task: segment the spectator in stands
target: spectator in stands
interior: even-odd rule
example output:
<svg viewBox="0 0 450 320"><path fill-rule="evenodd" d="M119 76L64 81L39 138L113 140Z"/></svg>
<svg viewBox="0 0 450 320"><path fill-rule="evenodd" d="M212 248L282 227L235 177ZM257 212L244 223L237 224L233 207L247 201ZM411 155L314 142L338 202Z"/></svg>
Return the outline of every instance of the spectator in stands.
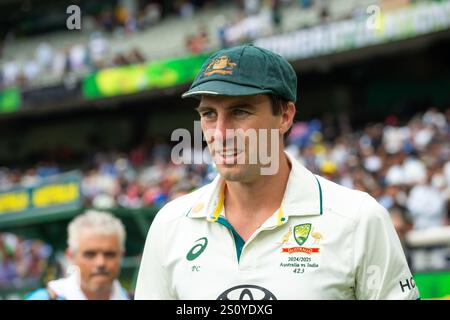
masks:
<svg viewBox="0 0 450 320"><path fill-rule="evenodd" d="M318 7L320 14L321 22L325 24L330 22L329 4L329 0L319 0L318 3Z"/></svg>
<svg viewBox="0 0 450 320"><path fill-rule="evenodd" d="M12 287L14 283L14 279L17 278L17 273L16 266L14 260L14 253L8 245L4 235L0 235L0 288L8 288Z"/></svg>
<svg viewBox="0 0 450 320"><path fill-rule="evenodd" d="M75 218L68 226L68 248L65 254L74 265L73 271L66 278L50 281L45 288L36 290L27 296L27 300L128 300L129 296L117 279L119 273L122 256L124 252L125 230L121 221L109 213L94 211L89 211Z"/></svg>
<svg viewBox="0 0 450 320"><path fill-rule="evenodd" d="M244 11L247 16L254 15L258 14L261 5L260 0L244 0L243 3Z"/></svg>
<svg viewBox="0 0 450 320"><path fill-rule="evenodd" d="M394 206L388 210L390 214L393 224L396 230L400 240L403 246L405 246L405 238L406 234L411 228L412 227L410 222L406 216L406 213L404 208L400 206Z"/></svg>
<svg viewBox="0 0 450 320"><path fill-rule="evenodd" d="M412 188L408 198L407 205L409 211L413 219L413 225L414 229L423 229L442 226L447 223L447 204L445 199L441 192L431 184L432 175L432 171L428 171L427 179L424 183L416 185Z"/></svg>
<svg viewBox="0 0 450 320"><path fill-rule="evenodd" d="M131 50L131 51L128 55L127 59L130 64L137 64L144 63L146 60L145 56L143 55L137 47Z"/></svg>
<svg viewBox="0 0 450 320"><path fill-rule="evenodd" d="M36 50L35 54L37 63L39 64L41 70L48 70L51 66L53 58L53 50L50 45L46 42L41 42L43 43L40 43Z"/></svg>
<svg viewBox="0 0 450 320"><path fill-rule="evenodd" d="M20 72L20 68L18 63L14 60L10 60L6 62L5 62L3 66L3 82L5 87L11 86L16 84L17 79L18 80Z"/></svg>
<svg viewBox="0 0 450 320"><path fill-rule="evenodd" d="M104 60L105 56L108 54L109 46L108 40L99 32L95 32L91 34L89 42L89 54L91 58L91 63L95 69L100 69L106 66Z"/></svg>
<svg viewBox="0 0 450 320"><path fill-rule="evenodd" d="M189 19L190 18L194 15L195 11L195 8L193 4L191 1L185 0L180 0L175 2L175 8L181 18L185 19Z"/></svg>
<svg viewBox="0 0 450 320"><path fill-rule="evenodd" d="M103 26L104 30L110 33L114 30L115 21L114 20L114 13L112 8L108 6L102 11L99 17L100 24Z"/></svg>
<svg viewBox="0 0 450 320"><path fill-rule="evenodd" d="M124 66L129 64L130 63L127 58L125 53L117 53L113 61L115 66Z"/></svg>
<svg viewBox="0 0 450 320"><path fill-rule="evenodd" d="M83 70L86 65L87 57L88 52L86 46L83 44L76 44L71 47L71 48L69 52L69 56L70 70L73 72L79 72Z"/></svg>
<svg viewBox="0 0 450 320"><path fill-rule="evenodd" d="M281 33L282 31L282 19L281 4L281 0L271 0L270 2L270 6L272 22L274 29L275 33Z"/></svg>
<svg viewBox="0 0 450 320"><path fill-rule="evenodd" d="M194 34L196 35L191 35L187 36L186 41L186 47L189 52L195 55L203 52L205 47L205 41L204 37L200 34Z"/></svg>
<svg viewBox="0 0 450 320"><path fill-rule="evenodd" d="M51 68L52 72L53 75L57 77L61 78L65 75L68 70L69 65L68 54L69 50L70 49L66 48L61 51L55 53Z"/></svg>
<svg viewBox="0 0 450 320"><path fill-rule="evenodd" d="M0 235L0 289L23 288L33 286L37 286L44 275L48 264L48 259L53 249L48 245L39 240L26 240L20 237L10 233L4 233Z"/></svg>
<svg viewBox="0 0 450 320"><path fill-rule="evenodd" d="M145 29L154 25L158 23L160 20L162 16L162 9L160 4L155 2L150 2L145 6L144 10L142 10L139 16L139 26L141 29Z"/></svg>

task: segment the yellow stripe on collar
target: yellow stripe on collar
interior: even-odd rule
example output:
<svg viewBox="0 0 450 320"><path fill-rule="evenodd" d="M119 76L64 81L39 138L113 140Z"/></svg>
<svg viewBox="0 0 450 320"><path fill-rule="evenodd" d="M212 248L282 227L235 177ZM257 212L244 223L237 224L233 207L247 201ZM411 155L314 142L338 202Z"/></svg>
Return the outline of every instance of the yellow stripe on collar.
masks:
<svg viewBox="0 0 450 320"><path fill-rule="evenodd" d="M281 205L279 209L278 208L278 213L277 224L280 225L282 224L285 219L284 220L283 213Z"/></svg>
<svg viewBox="0 0 450 320"><path fill-rule="evenodd" d="M225 187L225 183L223 183L223 185L221 187L220 195L218 204L215 209L213 213L211 215L211 221L215 222L216 221L217 221L223 208L224 202L224 195L225 197L224 191Z"/></svg>

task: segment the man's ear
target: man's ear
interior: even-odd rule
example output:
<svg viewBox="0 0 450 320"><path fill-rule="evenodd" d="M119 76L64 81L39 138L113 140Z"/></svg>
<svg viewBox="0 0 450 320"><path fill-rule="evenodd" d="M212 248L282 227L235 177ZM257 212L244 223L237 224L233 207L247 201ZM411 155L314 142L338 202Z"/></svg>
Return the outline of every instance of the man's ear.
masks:
<svg viewBox="0 0 450 320"><path fill-rule="evenodd" d="M282 109L281 117L280 130L280 134L285 134L291 127L293 123L296 111L296 107L294 103L295 102L289 101Z"/></svg>

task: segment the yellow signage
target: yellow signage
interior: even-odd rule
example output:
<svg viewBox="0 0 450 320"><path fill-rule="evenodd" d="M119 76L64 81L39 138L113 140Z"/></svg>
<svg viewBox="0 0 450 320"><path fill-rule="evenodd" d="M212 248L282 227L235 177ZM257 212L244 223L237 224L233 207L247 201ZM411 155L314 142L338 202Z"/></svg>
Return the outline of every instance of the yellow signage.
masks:
<svg viewBox="0 0 450 320"><path fill-rule="evenodd" d="M29 188L16 188L8 191L0 192L0 214L15 213L27 213L41 211L45 211L53 207L60 211L71 210L81 207L82 204L80 191L81 175L78 171L65 173L44 179L39 185Z"/></svg>
<svg viewBox="0 0 450 320"><path fill-rule="evenodd" d="M27 209L29 205L29 200L28 193L22 190L15 192L9 192L0 194L0 214L8 212L15 212L22 211Z"/></svg>
<svg viewBox="0 0 450 320"><path fill-rule="evenodd" d="M54 205L67 204L65 203L76 201L79 196L78 188L78 184L74 182L69 182L67 183L63 183L53 184L37 188L32 192L32 202L34 207L39 208L46 207Z"/></svg>

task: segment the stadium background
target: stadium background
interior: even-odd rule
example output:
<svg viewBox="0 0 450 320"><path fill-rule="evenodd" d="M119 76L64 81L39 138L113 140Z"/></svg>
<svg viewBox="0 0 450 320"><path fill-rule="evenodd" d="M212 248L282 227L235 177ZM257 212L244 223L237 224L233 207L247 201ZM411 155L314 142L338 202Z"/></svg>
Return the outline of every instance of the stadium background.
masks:
<svg viewBox="0 0 450 320"><path fill-rule="evenodd" d="M288 147L308 168L339 183L369 192L389 210L404 247L423 298L444 298L450 296L450 232L448 227L450 188L450 1L388 0L310 0L160 1L126 0L94 1L9 0L0 2L0 295L4 299L20 299L23 294L64 273L67 222L85 209L92 207L111 211L125 222L127 233L127 251L122 268L121 282L132 291L146 234L157 208L173 198L197 188L211 179L215 172L210 165L172 165L170 159L172 130L179 128L193 129L195 101L182 101L180 95L189 85L208 53L232 44L252 42L280 53L292 63L299 77L296 123L289 138ZM80 7L81 29L68 30L66 22L75 11L65 11L74 4ZM195 157L200 150L191 150Z"/></svg>

